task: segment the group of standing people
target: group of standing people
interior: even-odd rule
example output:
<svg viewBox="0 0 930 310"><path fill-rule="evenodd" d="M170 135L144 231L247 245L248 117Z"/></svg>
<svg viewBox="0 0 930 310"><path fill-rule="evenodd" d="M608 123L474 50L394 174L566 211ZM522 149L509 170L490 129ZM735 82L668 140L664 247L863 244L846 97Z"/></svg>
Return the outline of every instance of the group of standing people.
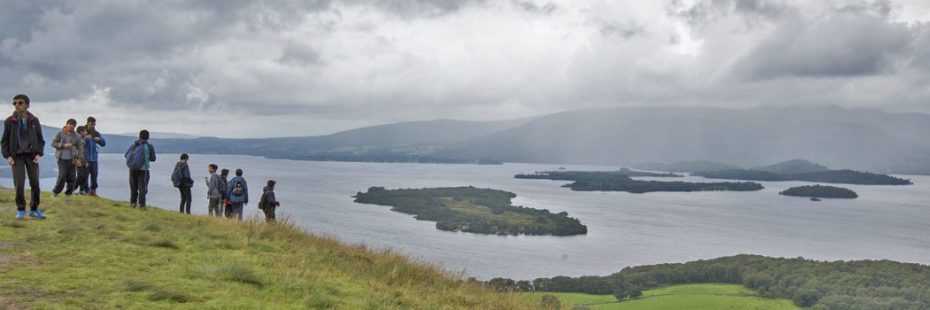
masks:
<svg viewBox="0 0 930 310"><path fill-rule="evenodd" d="M79 127L75 119L68 119L62 130L56 134L52 141L52 145L55 150L55 155L57 160L58 174L56 185L53 190L53 195L58 196L64 189L65 195L70 196L77 188L78 194L96 196L98 169L98 147L106 146L106 141L96 129L96 119L92 116L87 118L87 124Z"/></svg>
<svg viewBox="0 0 930 310"><path fill-rule="evenodd" d="M208 216L217 217L223 216L230 218L235 216L238 220L242 220L244 207L249 201L249 193L248 184L243 175L242 169L236 169L234 178L229 179L229 169L222 169L218 175L218 165L212 163L207 166L208 175L204 179L207 188L208 208ZM173 170L171 177L174 186L179 189L181 199L179 209L181 213L190 214L190 208L192 200L191 189L195 183L191 176L190 169L188 162L190 158L188 154L184 153L180 157ZM266 215L266 221L271 222L275 221L275 209L281 205L275 198L274 192L275 180L269 180L264 190L258 206Z"/></svg>
<svg viewBox="0 0 930 310"><path fill-rule="evenodd" d="M31 193L29 217L43 220L45 216L40 208L39 163L44 153L45 142L39 118L29 112L30 100L27 95L19 94L13 97L14 113L4 121L4 129L0 144L3 156L11 167L16 198L17 219L24 219L26 215L25 181L28 176ZM106 141L96 129L96 118L88 117L85 125L78 127L76 119L68 119L61 131L56 134L52 141L58 168L58 175L52 195L57 196L63 191L69 197L78 189L78 194L96 196L98 169L98 147L106 147ZM241 168L235 171L236 176L227 181L229 170L224 168L217 176L218 165L210 163L206 179L209 216L235 217L242 221L244 206L249 203L248 186ZM140 130L138 137L124 154L129 171L130 207L144 210L146 206L146 196L150 179L150 163L156 161L155 147L149 142L150 134L148 130ZM171 177L174 186L179 189L181 196L180 212L190 214L191 200L191 189L194 185L188 164L189 155L185 153L180 156ZM273 222L275 218L275 209L281 205L275 198L274 192L275 180L268 180L258 206L266 214L266 221Z"/></svg>

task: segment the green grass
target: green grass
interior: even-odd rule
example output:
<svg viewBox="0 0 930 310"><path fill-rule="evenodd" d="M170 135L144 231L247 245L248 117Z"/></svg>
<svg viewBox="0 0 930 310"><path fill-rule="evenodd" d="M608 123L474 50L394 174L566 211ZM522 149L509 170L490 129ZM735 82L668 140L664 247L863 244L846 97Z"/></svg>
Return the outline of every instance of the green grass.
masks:
<svg viewBox="0 0 930 310"><path fill-rule="evenodd" d="M782 299L772 299L759 297L752 291L740 285L726 284L684 284L665 287L644 291L641 298L632 300L618 301L611 295L593 295L578 293L546 293L542 292L524 293L524 297L538 305L545 294L555 295L560 301L564 309L571 309L576 306L584 305L591 309L611 309L634 310L663 309L767 309L775 310L786 309L798 309L790 300Z"/></svg>
<svg viewBox="0 0 930 310"><path fill-rule="evenodd" d="M471 308L494 309L531 309L536 305L510 294L497 293L434 266L412 262L408 258L386 251L374 251L362 246L346 245L329 238L307 234L287 223L268 225L258 220L242 222L186 215L152 208L145 211L130 209L127 204L91 197L54 198L45 194L42 205L48 220L14 220L13 194L8 190L0 191L0 308L38 308L241 309L309 309L332 308L368 309L448 309Z"/></svg>

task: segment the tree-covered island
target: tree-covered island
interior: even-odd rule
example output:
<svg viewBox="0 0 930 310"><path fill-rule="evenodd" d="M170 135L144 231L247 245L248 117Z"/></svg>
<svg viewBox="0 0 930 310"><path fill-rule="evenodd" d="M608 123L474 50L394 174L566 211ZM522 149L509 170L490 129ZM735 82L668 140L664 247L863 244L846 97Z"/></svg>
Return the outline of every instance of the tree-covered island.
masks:
<svg viewBox="0 0 930 310"><path fill-rule="evenodd" d="M587 227L574 218L569 217L566 212L552 213L548 210L543 210L511 205L511 199L517 196L514 193L492 189L483 189L470 187L408 189L386 189L382 187L370 187L367 192L358 192L354 197L357 203L391 206L393 211L414 215L417 220L435 221L437 229L448 231L458 231L483 234L512 235L546 235L567 236L587 233Z"/></svg>
<svg viewBox="0 0 930 310"><path fill-rule="evenodd" d="M814 185L793 187L779 193L781 195L801 197L818 198L840 198L853 199L859 197L855 191L845 188L830 186Z"/></svg>
<svg viewBox="0 0 930 310"><path fill-rule="evenodd" d="M765 171L744 169L736 169L734 170L710 171L693 173L693 175L700 176L710 179L725 179L759 181L801 181L846 184L869 185L912 185L912 181L887 175L845 169L843 170L833 170L788 174L783 174Z"/></svg>
<svg viewBox="0 0 930 310"><path fill-rule="evenodd" d="M672 174L649 173L627 170L618 171L554 171L538 172L531 174L517 174L514 178L523 179L547 179L573 182L562 186L577 191L623 191L633 193L662 192L724 191L756 191L764 188L761 184L750 182L716 182L712 183L671 181L635 180L625 173L632 172L643 174L635 176L666 177L680 177L680 175Z"/></svg>

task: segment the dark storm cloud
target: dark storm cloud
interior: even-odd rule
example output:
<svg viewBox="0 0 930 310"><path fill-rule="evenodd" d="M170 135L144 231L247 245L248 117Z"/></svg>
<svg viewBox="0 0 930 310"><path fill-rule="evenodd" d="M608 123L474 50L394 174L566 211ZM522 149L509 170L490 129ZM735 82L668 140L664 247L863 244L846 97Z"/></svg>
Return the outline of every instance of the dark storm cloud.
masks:
<svg viewBox="0 0 930 310"><path fill-rule="evenodd" d="M760 80L792 76L797 77L833 77L858 76L891 73L895 70L894 62L905 54L914 36L915 29L901 23L890 22L885 16L869 11L848 9L818 20L808 20L798 19L778 24L778 29L754 48L738 62L734 69L739 75L752 80Z"/></svg>

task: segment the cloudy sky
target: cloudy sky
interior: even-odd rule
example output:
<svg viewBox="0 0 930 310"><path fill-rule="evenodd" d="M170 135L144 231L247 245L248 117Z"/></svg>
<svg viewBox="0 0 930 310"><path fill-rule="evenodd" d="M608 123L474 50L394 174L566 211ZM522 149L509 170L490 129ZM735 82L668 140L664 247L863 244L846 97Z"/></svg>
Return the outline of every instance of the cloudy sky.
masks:
<svg viewBox="0 0 930 310"><path fill-rule="evenodd" d="M63 125L65 118L97 115L102 131L131 132L143 127L157 131L228 137L315 135L374 124L443 118L474 120L512 119L582 108L634 106L692 105L738 107L830 104L895 111L930 112L930 0L877 1L683 0L646 1L508 0L487 1L401 0L204 1L90 0L86 1L10 0L0 2L0 93L9 101L15 93L28 93L33 100L32 110L48 125Z"/></svg>

